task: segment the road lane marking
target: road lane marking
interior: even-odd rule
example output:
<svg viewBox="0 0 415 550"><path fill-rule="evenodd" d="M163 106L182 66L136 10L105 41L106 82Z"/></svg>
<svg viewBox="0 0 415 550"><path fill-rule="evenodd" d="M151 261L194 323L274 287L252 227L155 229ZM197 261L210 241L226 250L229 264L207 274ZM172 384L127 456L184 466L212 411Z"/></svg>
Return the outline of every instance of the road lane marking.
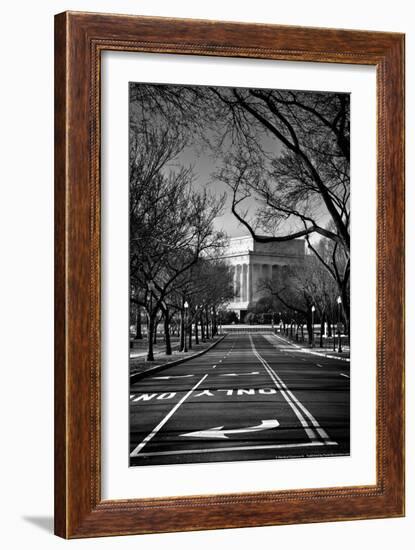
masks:
<svg viewBox="0 0 415 550"><path fill-rule="evenodd" d="M298 402L294 395L294 400L286 393L281 385L276 378L275 373L273 374L268 364L260 355L256 350L255 346L253 342L252 336L250 334L250 341L253 353L262 364L264 368L278 389L283 397L291 408L303 427L306 433L311 441L316 441L316 435L313 429L310 428L309 425L297 407L295 401Z"/></svg>
<svg viewBox="0 0 415 550"><path fill-rule="evenodd" d="M329 436L326 431L322 428L318 422L308 409L299 401L297 399L297 403L300 408L308 418L322 439L325 440L328 445L331 440ZM287 392L291 397L295 398L294 394L288 388L285 383L273 369L268 365L270 369L278 379Z"/></svg>
<svg viewBox="0 0 415 550"><path fill-rule="evenodd" d="M228 373L222 374L219 376L248 376L257 375L259 374L258 370L257 372L243 373Z"/></svg>
<svg viewBox="0 0 415 550"><path fill-rule="evenodd" d="M208 389L204 390L203 390L199 393L194 396L195 397L200 397L205 396L210 397L214 397L214 394Z"/></svg>
<svg viewBox="0 0 415 550"><path fill-rule="evenodd" d="M274 340L281 340L289 346L299 349L301 349L300 346L289 341L282 337L275 334L271 334L273 335L263 335L266 340L271 343L275 345L276 345L276 341Z"/></svg>
<svg viewBox="0 0 415 550"><path fill-rule="evenodd" d="M268 420L262 420L260 424L255 426L250 426L245 428L229 429L223 430L224 426L213 427L208 429L180 434L180 437L195 437L214 438L227 439L229 434L239 434L255 432L272 429L277 427L280 425L277 419L270 419Z"/></svg>
<svg viewBox="0 0 415 550"><path fill-rule="evenodd" d="M325 430L323 429L315 418L307 408L298 400L296 400L296 403L308 418L322 439L326 441L330 441L330 438ZM275 375L286 390L289 395L295 399L296 399L294 395L288 388L282 379L275 372L270 366L270 369Z"/></svg>
<svg viewBox="0 0 415 550"><path fill-rule="evenodd" d="M306 415L313 426L322 439L328 444L331 441L329 436L326 431L322 428L318 422L308 409L303 405L289 389L284 382L279 376L270 366L259 354L256 350L251 336L250 338L253 351L257 356L263 363L265 370L269 369L270 370L291 399L295 401L296 406ZM292 402L287 400L287 399L283 393L284 397L292 407ZM307 432L309 436L311 435ZM267 367L265 365L266 362Z"/></svg>
<svg viewBox="0 0 415 550"><path fill-rule="evenodd" d="M318 422L308 409L298 400L295 401L299 407L304 413L312 424L321 438L327 442L330 441L330 438L326 431L322 428ZM270 366L270 369L275 375L286 390L289 395L295 399L296 399L294 395L288 388L282 379L275 372Z"/></svg>
<svg viewBox="0 0 415 550"><path fill-rule="evenodd" d="M160 376L152 377L152 379L157 380L177 379L191 377L195 376L192 374L188 374L184 375L176 375L164 376Z"/></svg>
<svg viewBox="0 0 415 550"><path fill-rule="evenodd" d="M131 398L133 402L136 402L141 400L146 401L148 401L152 399L158 395L159 394L155 393L149 394L145 393L137 396L134 394L130 395L130 400Z"/></svg>
<svg viewBox="0 0 415 550"><path fill-rule="evenodd" d="M323 368L323 365L319 364L316 364L317 367Z"/></svg>
<svg viewBox="0 0 415 550"><path fill-rule="evenodd" d="M274 334L273 336L267 336L263 335L271 344L274 336L276 339L280 339L290 345L289 346L282 348L292 352L300 351L300 352L319 356L331 359L334 359L343 361L350 362L350 358L346 357L341 357L329 354L322 353L308 349L302 348L302 347L290 342L284 338L278 335ZM278 345L274 342L274 346L278 348ZM297 349L291 349L295 347Z"/></svg>
<svg viewBox="0 0 415 550"><path fill-rule="evenodd" d="M236 451L253 451L258 450L281 449L290 448L313 447L318 447L328 445L337 445L336 442L325 443L321 441L316 441L314 442L293 443L285 444L266 445L248 446L222 447L218 448L213 448L191 449L183 450L161 451L140 453L140 457L164 456L175 455L209 453L229 452Z"/></svg>
<svg viewBox="0 0 415 550"><path fill-rule="evenodd" d="M225 392L227 396L233 395L237 397L252 396L257 394L266 395L276 394L277 390L274 388L236 388L228 389L206 389L201 391L193 396L194 398L205 397L215 397L215 392ZM169 399L173 398L177 392L168 392L166 393L140 393L142 394L134 393L130 394L130 401L135 402L145 402Z"/></svg>
<svg viewBox="0 0 415 550"><path fill-rule="evenodd" d="M340 372L340 376L341 376L345 377L349 379L350 378L347 374L341 373Z"/></svg>
<svg viewBox="0 0 415 550"><path fill-rule="evenodd" d="M145 438L130 454L130 457L136 457L144 447L157 433L164 425L190 395L194 392L203 381L207 378L208 374L205 374L193 387L192 389L187 392L161 421Z"/></svg>

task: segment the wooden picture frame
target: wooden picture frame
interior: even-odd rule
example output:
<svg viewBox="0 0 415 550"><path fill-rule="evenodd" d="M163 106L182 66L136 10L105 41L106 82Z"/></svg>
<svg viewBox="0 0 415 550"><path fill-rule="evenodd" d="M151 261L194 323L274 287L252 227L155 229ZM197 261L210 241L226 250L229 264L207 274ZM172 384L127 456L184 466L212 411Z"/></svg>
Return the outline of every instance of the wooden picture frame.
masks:
<svg viewBox="0 0 415 550"><path fill-rule="evenodd" d="M66 12L56 16L55 23L55 455L55 534L65 538L72 538L345 520L394 517L404 515L404 34L357 31L84 13ZM371 65L377 69L377 377L376 484L372 486L337 487L254 493L106 501L101 500L100 399L100 103L100 53L106 50L167 53Z"/></svg>

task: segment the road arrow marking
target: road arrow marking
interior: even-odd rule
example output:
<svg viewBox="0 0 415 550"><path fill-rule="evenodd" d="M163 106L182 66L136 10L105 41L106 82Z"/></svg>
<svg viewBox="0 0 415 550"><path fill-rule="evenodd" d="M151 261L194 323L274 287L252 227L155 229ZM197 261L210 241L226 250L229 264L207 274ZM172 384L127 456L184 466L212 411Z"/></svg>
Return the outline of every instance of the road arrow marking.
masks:
<svg viewBox="0 0 415 550"><path fill-rule="evenodd" d="M257 375L260 373L258 372L252 372L248 373L232 373L222 374L219 376L242 376Z"/></svg>
<svg viewBox="0 0 415 550"><path fill-rule="evenodd" d="M268 420L262 420L260 425L244 428L223 430L224 426L215 427L204 430L186 433L179 436L183 437L213 438L222 438L220 439L228 438L228 434L237 434L254 432L266 430L278 427L280 423L275 419Z"/></svg>
<svg viewBox="0 0 415 550"><path fill-rule="evenodd" d="M191 374L187 374L185 375L179 375L163 376L153 377L153 379L162 380L172 379L183 378L192 377L195 375Z"/></svg>

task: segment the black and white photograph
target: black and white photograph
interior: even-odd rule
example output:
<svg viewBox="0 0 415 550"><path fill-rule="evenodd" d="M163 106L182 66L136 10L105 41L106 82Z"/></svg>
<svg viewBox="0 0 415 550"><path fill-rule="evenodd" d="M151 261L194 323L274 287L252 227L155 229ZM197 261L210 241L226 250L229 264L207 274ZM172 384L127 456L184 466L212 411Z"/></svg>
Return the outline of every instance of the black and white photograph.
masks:
<svg viewBox="0 0 415 550"><path fill-rule="evenodd" d="M130 467L200 463L349 456L350 445L350 94L342 92L162 84L129 82L129 327L129 463Z"/></svg>

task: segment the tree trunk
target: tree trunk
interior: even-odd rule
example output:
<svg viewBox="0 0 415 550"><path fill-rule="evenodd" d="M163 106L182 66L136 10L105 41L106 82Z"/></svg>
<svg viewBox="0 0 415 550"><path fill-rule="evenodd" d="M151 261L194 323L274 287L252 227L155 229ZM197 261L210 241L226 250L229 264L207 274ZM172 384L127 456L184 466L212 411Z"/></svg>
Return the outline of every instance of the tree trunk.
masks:
<svg viewBox="0 0 415 550"><path fill-rule="evenodd" d="M205 310L206 328L206 339L208 340L210 339L209 332L209 322L208 311L207 306Z"/></svg>
<svg viewBox="0 0 415 550"><path fill-rule="evenodd" d="M322 315L320 323L320 348L323 348L323 339L324 327L325 317L326 316Z"/></svg>
<svg viewBox="0 0 415 550"><path fill-rule="evenodd" d="M194 327L195 333L195 343L196 345L199 344L198 326L198 314L196 314L195 319Z"/></svg>
<svg viewBox="0 0 415 550"><path fill-rule="evenodd" d="M183 308L180 312L180 342L179 351L182 352L183 352L185 347L185 343L184 338L185 338L184 331L184 315Z"/></svg>
<svg viewBox="0 0 415 550"><path fill-rule="evenodd" d="M350 312L349 297L347 291L347 285L343 285L341 292L342 302L341 306L341 311L345 327L345 333L349 335L350 325L349 327L350 321Z"/></svg>
<svg viewBox="0 0 415 550"><path fill-rule="evenodd" d="M205 331L203 315L203 311L202 310L200 316L201 332L201 336L202 342L205 342L206 338L205 335Z"/></svg>
<svg viewBox="0 0 415 550"><path fill-rule="evenodd" d="M148 320L148 346L147 361L154 361L153 343L154 333L155 319L153 315L150 315L149 319Z"/></svg>
<svg viewBox="0 0 415 550"><path fill-rule="evenodd" d="M141 323L141 310L140 306L137 306L136 309L136 334L135 338L136 340L138 339L142 340L143 339Z"/></svg>
<svg viewBox="0 0 415 550"><path fill-rule="evenodd" d="M311 320L310 318L307 318L306 325L307 323L307 328L309 344L311 345L312 343L313 333L313 329L312 325Z"/></svg>
<svg viewBox="0 0 415 550"><path fill-rule="evenodd" d="M217 332L217 326L216 315L216 311L217 310L213 309L212 320L212 336L216 336Z"/></svg>
<svg viewBox="0 0 415 550"><path fill-rule="evenodd" d="M188 346L189 350L192 349L192 322L190 319L190 322L188 324Z"/></svg>
<svg viewBox="0 0 415 550"><path fill-rule="evenodd" d="M170 334L170 319L168 310L167 309L164 313L164 324L165 346L165 351L166 355L172 355L171 341Z"/></svg>

